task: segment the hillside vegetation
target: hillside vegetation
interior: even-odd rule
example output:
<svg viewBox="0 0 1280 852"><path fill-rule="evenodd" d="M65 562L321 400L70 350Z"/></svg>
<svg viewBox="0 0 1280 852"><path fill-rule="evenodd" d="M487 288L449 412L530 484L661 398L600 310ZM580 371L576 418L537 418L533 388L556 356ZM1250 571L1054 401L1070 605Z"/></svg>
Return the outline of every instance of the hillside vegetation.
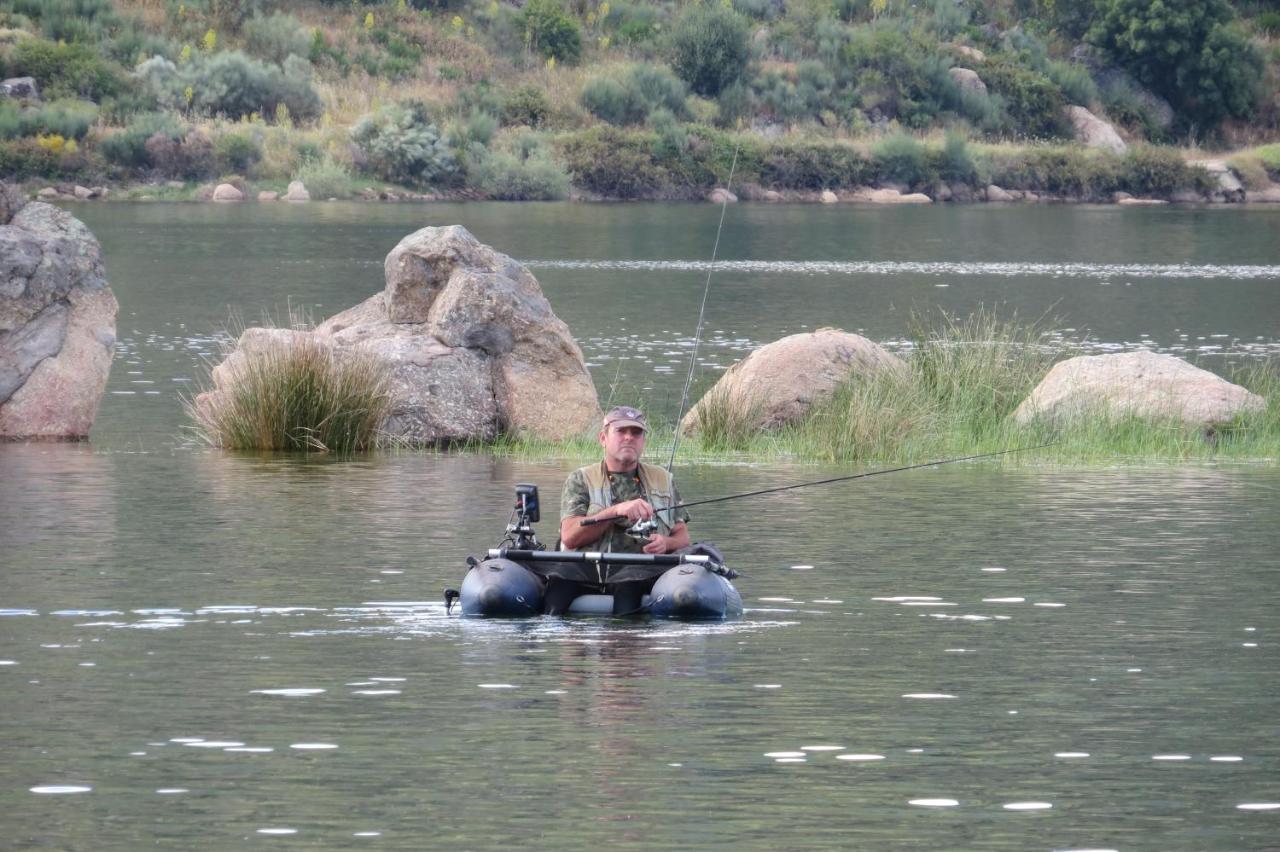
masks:
<svg viewBox="0 0 1280 852"><path fill-rule="evenodd" d="M0 178L126 184L151 194L190 198L198 184L220 180L268 190L300 178L317 198L408 191L494 199L615 198L695 198L724 183L736 154L735 191L800 193L881 184L928 190L941 182L978 188L990 183L1077 198L1103 198L1118 190L1154 195L1204 187L1205 175L1185 165L1185 148L1247 148L1232 162L1248 186L1279 178L1280 78L1280 12L1263 0L800 0L724 0L678 3L649 0L397 0L371 4L341 0L0 0L0 76L35 78L39 96L0 97ZM1074 144L1067 105L1083 106L1112 122L1131 146L1121 155Z"/></svg>

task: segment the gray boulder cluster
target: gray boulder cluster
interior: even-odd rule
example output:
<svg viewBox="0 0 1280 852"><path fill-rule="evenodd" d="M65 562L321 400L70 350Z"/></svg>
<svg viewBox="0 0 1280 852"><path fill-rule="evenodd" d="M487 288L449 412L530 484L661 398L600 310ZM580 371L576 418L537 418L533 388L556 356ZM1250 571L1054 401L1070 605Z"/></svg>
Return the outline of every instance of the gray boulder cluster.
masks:
<svg viewBox="0 0 1280 852"><path fill-rule="evenodd" d="M117 303L106 279L99 243L85 225L66 212L44 202L28 202L12 188L0 186L0 439L80 440L87 437L106 385L115 344Z"/></svg>
<svg viewBox="0 0 1280 852"><path fill-rule="evenodd" d="M1075 357L1056 364L1013 414L1016 421L1025 424L1038 420L1062 423L1083 415L1132 416L1165 420L1174 419L1208 432L1231 421L1237 415L1264 409L1266 401L1244 388L1171 355L1140 351L1127 353ZM698 430L700 410L707 404L726 404L750 418L750 427L757 430L775 429L802 419L815 404L829 400L838 385L853 375L905 367L901 360L865 337L833 329L822 329L815 332L792 335L759 348L729 370L687 415L681 426L687 433Z"/></svg>
<svg viewBox="0 0 1280 852"><path fill-rule="evenodd" d="M337 356L355 352L370 353L387 364L392 382L392 412L381 428L388 438L411 445L429 445L476 439L491 440L506 432L555 440L583 433L597 424L601 415L595 389L582 356L565 323L555 316L532 273L510 258L482 244L462 226L426 227L404 238L385 258L385 290L322 322L313 332L254 328L246 331L229 357L213 371L214 388L196 398L197 416L209 417L236 382L246 358L267 345L304 341L330 346Z"/></svg>

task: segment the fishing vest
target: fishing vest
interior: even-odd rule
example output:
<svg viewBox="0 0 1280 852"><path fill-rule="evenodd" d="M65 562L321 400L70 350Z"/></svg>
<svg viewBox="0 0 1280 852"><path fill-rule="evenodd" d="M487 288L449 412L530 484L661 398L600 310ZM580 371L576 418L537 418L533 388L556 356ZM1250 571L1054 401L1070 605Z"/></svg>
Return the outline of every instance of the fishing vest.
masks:
<svg viewBox="0 0 1280 852"><path fill-rule="evenodd" d="M656 510L655 519L662 535L671 535L673 511L663 512L674 506L674 494L673 479L669 471L659 466L638 463L638 471L640 486L643 496ZM604 461L597 465L589 465L581 469L588 489L589 504L586 515L593 515L613 505L614 501L609 484L607 465Z"/></svg>

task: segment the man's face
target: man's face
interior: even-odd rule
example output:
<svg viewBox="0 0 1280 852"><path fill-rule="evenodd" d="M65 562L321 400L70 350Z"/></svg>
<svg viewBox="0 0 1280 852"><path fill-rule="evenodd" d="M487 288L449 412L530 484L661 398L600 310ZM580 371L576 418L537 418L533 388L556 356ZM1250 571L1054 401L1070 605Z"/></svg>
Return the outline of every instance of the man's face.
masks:
<svg viewBox="0 0 1280 852"><path fill-rule="evenodd" d="M621 426L610 425L600 433L599 438L609 469L617 471L628 471L635 468L643 452L646 436L644 430L636 426L625 425Z"/></svg>

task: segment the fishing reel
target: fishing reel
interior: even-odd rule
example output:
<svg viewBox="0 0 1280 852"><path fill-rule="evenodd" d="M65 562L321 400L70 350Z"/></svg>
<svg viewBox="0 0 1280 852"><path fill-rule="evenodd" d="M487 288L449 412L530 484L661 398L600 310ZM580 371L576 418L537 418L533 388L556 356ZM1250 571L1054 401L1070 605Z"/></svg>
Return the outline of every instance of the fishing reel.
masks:
<svg viewBox="0 0 1280 852"><path fill-rule="evenodd" d="M546 547L538 540L531 524L540 521L540 506L537 486L532 484L517 484L515 490L516 500L511 519L506 528L506 537L503 543L511 546L515 549L534 550L542 550Z"/></svg>
<svg viewBox="0 0 1280 852"><path fill-rule="evenodd" d="M652 534L658 531L658 525L656 521L652 519L645 519L637 522L631 526L627 527L625 531L628 536L639 542L644 543L648 542Z"/></svg>

